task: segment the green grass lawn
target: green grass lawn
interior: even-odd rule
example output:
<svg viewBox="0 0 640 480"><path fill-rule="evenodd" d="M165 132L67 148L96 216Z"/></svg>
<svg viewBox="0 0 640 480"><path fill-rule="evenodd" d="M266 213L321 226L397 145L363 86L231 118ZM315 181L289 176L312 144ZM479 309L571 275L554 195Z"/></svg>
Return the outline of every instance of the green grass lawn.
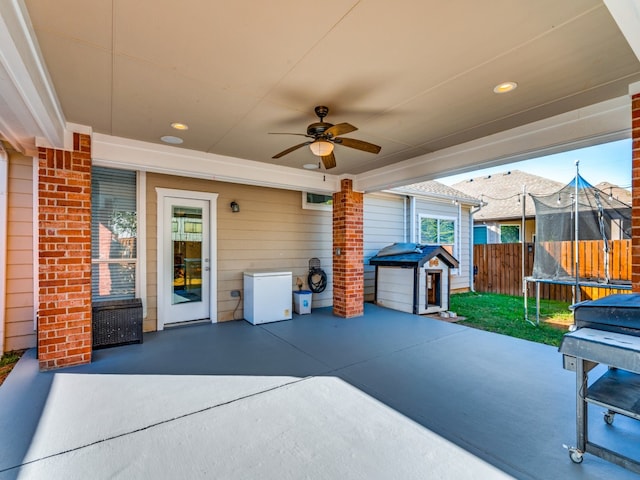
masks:
<svg viewBox="0 0 640 480"><path fill-rule="evenodd" d="M449 309L465 319L458 322L463 325L554 346L559 346L563 335L567 332L567 328L549 325L549 321L567 325L572 323L572 313L568 310L569 304L563 302L547 300L540 300L540 326L533 325L524 319L524 302L523 297L488 293L469 293L451 295ZM529 319L535 323L536 312L535 307L535 298L528 301Z"/></svg>
<svg viewBox="0 0 640 480"><path fill-rule="evenodd" d="M2 384L12 369L21 357L25 350L19 350L15 351L7 352L0 357L0 386Z"/></svg>

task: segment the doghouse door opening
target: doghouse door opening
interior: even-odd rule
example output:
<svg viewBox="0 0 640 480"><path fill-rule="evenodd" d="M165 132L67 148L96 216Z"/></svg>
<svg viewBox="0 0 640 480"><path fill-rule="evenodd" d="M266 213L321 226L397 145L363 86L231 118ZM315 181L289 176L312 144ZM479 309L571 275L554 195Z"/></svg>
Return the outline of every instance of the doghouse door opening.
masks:
<svg viewBox="0 0 640 480"><path fill-rule="evenodd" d="M438 271L426 271L426 308L433 306L441 307L441 280L442 272Z"/></svg>

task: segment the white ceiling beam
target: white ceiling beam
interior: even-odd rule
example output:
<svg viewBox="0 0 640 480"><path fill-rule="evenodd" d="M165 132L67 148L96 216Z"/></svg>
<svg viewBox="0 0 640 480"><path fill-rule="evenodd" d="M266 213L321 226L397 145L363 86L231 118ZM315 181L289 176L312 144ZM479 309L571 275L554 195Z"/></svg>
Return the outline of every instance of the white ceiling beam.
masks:
<svg viewBox="0 0 640 480"><path fill-rule="evenodd" d="M13 147L24 153L33 154L37 141L61 149L64 144L64 117L47 71L25 6L22 0L2 0L0 4L0 132Z"/></svg>
<svg viewBox="0 0 640 480"><path fill-rule="evenodd" d="M640 1L636 0L604 0L604 3L617 24L622 33L638 59L640 60Z"/></svg>
<svg viewBox="0 0 640 480"><path fill-rule="evenodd" d="M624 96L546 119L431 153L358 175L354 183L354 189L365 192L382 190L437 178L534 158L618 140L631 137L631 114L629 96Z"/></svg>
<svg viewBox="0 0 640 480"><path fill-rule="evenodd" d="M275 165L266 163L185 149L94 133L92 137L92 157L95 165L135 169L143 171L207 179L211 180L301 191L308 191L320 193L332 193L340 190L340 177L323 171L313 171Z"/></svg>

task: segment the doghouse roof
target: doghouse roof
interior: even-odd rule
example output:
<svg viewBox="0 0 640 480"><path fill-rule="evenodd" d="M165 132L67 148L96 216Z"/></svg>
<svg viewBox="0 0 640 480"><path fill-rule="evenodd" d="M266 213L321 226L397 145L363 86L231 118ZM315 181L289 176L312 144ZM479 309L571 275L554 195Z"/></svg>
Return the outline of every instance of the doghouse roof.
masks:
<svg viewBox="0 0 640 480"><path fill-rule="evenodd" d="M386 266L411 267L420 267L436 256L451 268L457 268L459 264L457 260L446 250L441 246L406 243L399 244L397 243L382 249L373 257L369 261L369 265Z"/></svg>

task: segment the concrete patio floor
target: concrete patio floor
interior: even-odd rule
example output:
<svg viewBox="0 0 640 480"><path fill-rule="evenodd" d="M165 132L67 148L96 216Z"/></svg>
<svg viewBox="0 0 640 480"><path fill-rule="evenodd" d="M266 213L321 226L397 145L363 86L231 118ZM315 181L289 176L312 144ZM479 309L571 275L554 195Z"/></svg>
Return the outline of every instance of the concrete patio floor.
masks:
<svg viewBox="0 0 640 480"><path fill-rule="evenodd" d="M174 328L144 335L144 343L95 351L93 364L45 373L38 372L34 350L27 351L0 390L0 479L53 479L149 478L336 479L516 478L529 479L632 479L637 475L589 454L581 465L572 464L562 444L575 445L575 374L562 369L561 356L555 348L426 318L393 311L366 304L364 316L352 319L335 318L329 309L316 309L311 315L295 316L293 320L256 326L244 321ZM619 415L611 427L602 420L601 408L590 407L590 438L610 448L640 459L640 425Z"/></svg>

